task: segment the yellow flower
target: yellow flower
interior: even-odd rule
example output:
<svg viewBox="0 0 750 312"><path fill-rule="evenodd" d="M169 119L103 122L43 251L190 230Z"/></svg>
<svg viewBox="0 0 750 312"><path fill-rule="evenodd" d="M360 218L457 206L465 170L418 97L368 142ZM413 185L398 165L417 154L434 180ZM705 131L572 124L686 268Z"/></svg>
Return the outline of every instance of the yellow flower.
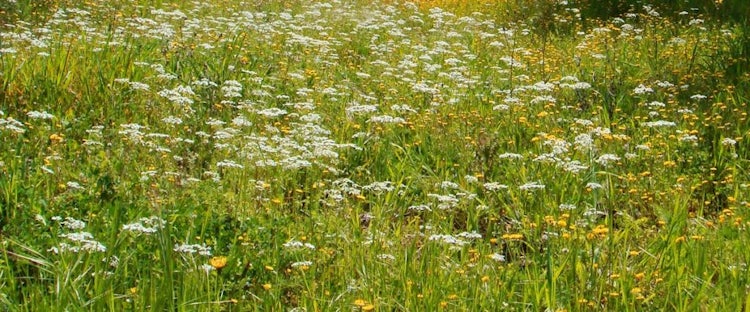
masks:
<svg viewBox="0 0 750 312"><path fill-rule="evenodd" d="M269 283L265 283L267 284L263 284L262 286L264 289L265 290L270 290L272 287L273 286Z"/></svg>
<svg viewBox="0 0 750 312"><path fill-rule="evenodd" d="M218 256L214 257L209 260L209 264L216 269L219 270L225 267L227 263L227 257L223 256Z"/></svg>
<svg viewBox="0 0 750 312"><path fill-rule="evenodd" d="M636 273L634 276L635 279L639 281L643 279L645 277L645 273L641 272L640 273Z"/></svg>
<svg viewBox="0 0 750 312"><path fill-rule="evenodd" d="M367 304L365 300L361 299L356 299L353 304L358 307L362 307L366 305Z"/></svg>
<svg viewBox="0 0 750 312"><path fill-rule="evenodd" d="M362 311L373 311L375 308L376 307L372 304L368 304L362 307L361 308Z"/></svg>
<svg viewBox="0 0 750 312"><path fill-rule="evenodd" d="M505 240L521 240L524 238L523 234L503 234L501 238Z"/></svg>
<svg viewBox="0 0 750 312"><path fill-rule="evenodd" d="M63 135L55 134L51 134L49 138L53 143L58 143L63 141L64 140Z"/></svg>

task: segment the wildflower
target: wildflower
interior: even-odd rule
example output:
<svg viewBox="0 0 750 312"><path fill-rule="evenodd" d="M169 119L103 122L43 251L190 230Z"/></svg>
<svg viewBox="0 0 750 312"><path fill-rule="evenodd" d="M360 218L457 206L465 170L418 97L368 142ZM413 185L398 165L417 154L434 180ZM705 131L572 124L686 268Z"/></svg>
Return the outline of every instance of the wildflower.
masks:
<svg viewBox="0 0 750 312"><path fill-rule="evenodd" d="M386 115L381 115L383 116L374 116L369 119L368 122L373 123L403 123L407 122L403 118L399 117L394 117Z"/></svg>
<svg viewBox="0 0 750 312"><path fill-rule="evenodd" d="M294 249L306 248L311 250L315 250L315 246L309 243L304 243L299 241L293 240L291 240L286 243L282 244L285 248Z"/></svg>
<svg viewBox="0 0 750 312"><path fill-rule="evenodd" d="M545 185L539 183L534 181L535 182L530 182L519 186L519 189L527 191L539 189L545 189Z"/></svg>
<svg viewBox="0 0 750 312"><path fill-rule="evenodd" d="M414 205L409 207L408 206L408 210L413 211L432 211L430 207L427 205Z"/></svg>
<svg viewBox="0 0 750 312"><path fill-rule="evenodd" d="M381 254L377 255L377 257L378 259L387 261L391 261L395 260L395 256L394 256L390 254Z"/></svg>
<svg viewBox="0 0 750 312"><path fill-rule="evenodd" d="M32 119L39 119L46 120L53 119L54 117L54 115L50 114L45 111L41 112L35 111L31 111L27 113L27 116L31 118Z"/></svg>
<svg viewBox="0 0 750 312"><path fill-rule="evenodd" d="M272 284L268 283L262 285L263 289L267 291L271 289L272 288Z"/></svg>
<svg viewBox="0 0 750 312"><path fill-rule="evenodd" d="M348 116L360 114L365 114L374 112L378 110L378 106L374 105L360 105L357 103L353 103L355 104L346 108L346 112Z"/></svg>
<svg viewBox="0 0 750 312"><path fill-rule="evenodd" d="M223 256L215 256L209 260L209 264L214 268L217 270L220 270L226 266L227 262L227 257Z"/></svg>
<svg viewBox="0 0 750 312"><path fill-rule="evenodd" d="M72 230L80 230L86 227L86 223L83 221L75 219L70 217L66 217L65 220L60 221L61 220L59 217L53 217L52 220L55 221L59 221L62 226Z"/></svg>
<svg viewBox="0 0 750 312"><path fill-rule="evenodd" d="M207 274L208 274L213 271L216 270L212 265L208 264L203 264L198 267Z"/></svg>
<svg viewBox="0 0 750 312"><path fill-rule="evenodd" d="M737 141L731 138L725 138L721 140L721 144L724 146L732 146L736 145Z"/></svg>
<svg viewBox="0 0 750 312"><path fill-rule="evenodd" d="M506 257L503 255L496 253L489 255L488 258L497 262L504 262L506 261Z"/></svg>
<svg viewBox="0 0 750 312"><path fill-rule="evenodd" d="M270 109L265 109L257 112L257 114L261 115L265 117L272 118L282 116L288 114L287 110L283 110L278 108L268 108Z"/></svg>
<svg viewBox="0 0 750 312"><path fill-rule="evenodd" d="M469 243L468 242L450 235L439 235L435 234L437 235L432 235L427 239L430 241L438 241L449 245L462 246L463 246Z"/></svg>
<svg viewBox="0 0 750 312"><path fill-rule="evenodd" d="M514 234L503 234L501 238L505 240L521 240L525 237L523 236L525 235L518 233Z"/></svg>
<svg viewBox="0 0 750 312"><path fill-rule="evenodd" d="M648 122L642 123L643 126L651 128L666 127L672 127L676 126L676 122L661 120L657 120L659 121Z"/></svg>
<svg viewBox="0 0 750 312"><path fill-rule="evenodd" d="M634 278L639 281L643 279L645 277L645 273L641 272L634 274Z"/></svg>
<svg viewBox="0 0 750 312"><path fill-rule="evenodd" d="M143 234L152 234L157 232L166 222L165 220L156 216L153 216L149 218L142 218L137 222L123 225L122 228L123 231L128 231L135 232Z"/></svg>
<svg viewBox="0 0 750 312"><path fill-rule="evenodd" d="M176 245L173 249L173 251L181 253L191 254L198 253L199 255L206 256L211 256L211 247L205 246L206 245L188 244L185 244L181 245Z"/></svg>
<svg viewBox="0 0 750 312"><path fill-rule="evenodd" d="M609 232L609 228L603 225L598 225L587 234L587 238L592 239L597 237L601 238L606 236Z"/></svg>
<svg viewBox="0 0 750 312"><path fill-rule="evenodd" d="M444 181L440 183L439 186L442 189L459 189L459 185L457 183L449 181Z"/></svg>
<svg viewBox="0 0 750 312"><path fill-rule="evenodd" d="M482 237L483 236L475 231L473 232L463 232L456 235L458 237L466 239L481 239Z"/></svg>
<svg viewBox="0 0 750 312"><path fill-rule="evenodd" d="M64 136L61 134L53 134L49 136L50 141L53 143L59 143L63 141L64 141Z"/></svg>
<svg viewBox="0 0 750 312"><path fill-rule="evenodd" d="M620 159L619 157L613 154L603 154L595 160L595 162L603 166L607 166L609 163L619 161Z"/></svg>
<svg viewBox="0 0 750 312"><path fill-rule="evenodd" d="M486 190L491 191L495 191L503 189L508 189L508 186L506 185L495 182L487 182L489 183L484 183L483 186Z"/></svg>
<svg viewBox="0 0 750 312"><path fill-rule="evenodd" d="M499 155L498 154L498 158L503 159L523 159L523 155L514 153L504 153Z"/></svg>
<svg viewBox="0 0 750 312"><path fill-rule="evenodd" d="M236 168L240 168L240 169L244 168L244 166L235 162L231 160L223 160L225 161L221 161L217 162L216 166L219 167Z"/></svg>
<svg viewBox="0 0 750 312"><path fill-rule="evenodd" d="M59 237L66 238L76 245L71 245L67 243L60 243L57 247L53 247L48 250L56 254L62 252L69 251L75 253L80 251L89 252L106 252L106 247L102 244L94 239L93 235L87 232L77 232L73 233L63 234Z"/></svg>
<svg viewBox="0 0 750 312"><path fill-rule="evenodd" d="M183 123L182 119L179 118L174 116L169 116L164 118L161 120L165 123L174 125L178 125Z"/></svg>
<svg viewBox="0 0 750 312"><path fill-rule="evenodd" d="M644 86L645 85L641 84L633 90L634 94L639 95L645 94L648 93L653 93L654 91L652 88Z"/></svg>
<svg viewBox="0 0 750 312"><path fill-rule="evenodd" d="M298 261L300 262L295 262L291 264L291 267L294 268L298 268L304 271L309 269L309 267L313 265L313 262L311 261Z"/></svg>
<svg viewBox="0 0 750 312"><path fill-rule="evenodd" d="M563 211L566 210L575 210L576 208L576 206L572 204L560 204L558 207L558 209Z"/></svg>

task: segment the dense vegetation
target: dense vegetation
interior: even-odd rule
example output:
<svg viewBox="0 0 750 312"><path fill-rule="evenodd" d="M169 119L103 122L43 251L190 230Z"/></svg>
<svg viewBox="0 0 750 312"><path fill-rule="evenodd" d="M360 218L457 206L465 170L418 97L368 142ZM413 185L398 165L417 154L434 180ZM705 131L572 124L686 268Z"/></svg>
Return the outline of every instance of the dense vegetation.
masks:
<svg viewBox="0 0 750 312"><path fill-rule="evenodd" d="M747 310L750 306L749 193L750 124L748 120L750 32L745 1L675 1L668 5L615 0L603 11L591 1L343 1L125 1L14 1L0 3L0 309L9 311L150 310L192 311L467 310Z"/></svg>

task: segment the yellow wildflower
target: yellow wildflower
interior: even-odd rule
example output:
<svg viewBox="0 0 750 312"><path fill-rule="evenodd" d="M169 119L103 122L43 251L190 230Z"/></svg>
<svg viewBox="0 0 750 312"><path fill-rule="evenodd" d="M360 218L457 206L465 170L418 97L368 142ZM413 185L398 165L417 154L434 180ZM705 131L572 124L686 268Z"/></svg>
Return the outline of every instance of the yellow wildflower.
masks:
<svg viewBox="0 0 750 312"><path fill-rule="evenodd" d="M218 256L214 257L209 260L209 264L216 269L219 270L225 267L227 263L227 257L223 256Z"/></svg>

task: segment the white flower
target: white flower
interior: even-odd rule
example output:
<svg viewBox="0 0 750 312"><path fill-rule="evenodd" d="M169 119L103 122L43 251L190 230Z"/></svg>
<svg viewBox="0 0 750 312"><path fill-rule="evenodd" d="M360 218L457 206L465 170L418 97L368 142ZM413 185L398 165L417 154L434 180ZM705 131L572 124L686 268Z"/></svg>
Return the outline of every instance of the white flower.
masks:
<svg viewBox="0 0 750 312"><path fill-rule="evenodd" d="M288 114L287 110L283 110L278 108L268 108L270 109L265 109L257 112L257 114L270 118L282 116Z"/></svg>
<svg viewBox="0 0 750 312"><path fill-rule="evenodd" d="M596 159L595 162L603 166L607 166L610 163L619 161L620 159L621 158L616 155L612 154L603 154Z"/></svg>
<svg viewBox="0 0 750 312"><path fill-rule="evenodd" d="M503 189L508 189L508 186L506 185L495 182L487 182L489 183L484 183L483 186L486 190L491 191L495 191Z"/></svg>
<svg viewBox="0 0 750 312"><path fill-rule="evenodd" d="M142 218L137 222L123 225L122 230L136 232L144 234L151 234L156 232L160 229L166 224L166 220L156 216L152 216L148 218Z"/></svg>
<svg viewBox="0 0 750 312"><path fill-rule="evenodd" d="M291 267L295 268L302 267L309 267L313 265L313 262L311 261L298 261L300 262L295 262L291 264Z"/></svg>
<svg viewBox="0 0 750 312"><path fill-rule="evenodd" d="M205 244L201 245L193 244L174 245L173 251L180 253L191 254L197 253L203 256L211 256L211 247L206 246Z"/></svg>
<svg viewBox="0 0 750 312"><path fill-rule="evenodd" d="M284 244L283 245L284 247L290 249L299 249L306 248L311 250L315 250L316 248L315 246L309 243L304 243L299 241L293 240L291 240Z"/></svg>
<svg viewBox="0 0 750 312"><path fill-rule="evenodd" d="M449 181L444 181L439 185L441 189L458 189L459 187L460 186L456 183Z"/></svg>
<svg viewBox="0 0 750 312"><path fill-rule="evenodd" d="M575 210L576 208L576 206L572 204L560 204L558 208L560 209L558 210Z"/></svg>
<svg viewBox="0 0 750 312"><path fill-rule="evenodd" d="M35 111L31 111L27 113L27 117L28 116L33 119L41 119L46 120L53 119L54 117L54 115L50 114L45 111L41 112Z"/></svg>
<svg viewBox="0 0 750 312"><path fill-rule="evenodd" d="M676 122L661 120L657 120L659 121L648 122L642 123L643 126L651 128L662 127L672 127L676 126Z"/></svg>
<svg viewBox="0 0 750 312"><path fill-rule="evenodd" d="M86 227L86 223L83 221L75 219L70 217L66 217L64 221L60 221L60 225L69 229L74 230L80 230ZM52 221L56 221L60 219L58 219L53 217Z"/></svg>
<svg viewBox="0 0 750 312"><path fill-rule="evenodd" d="M427 205L413 205L409 207L408 206L408 210L413 211L432 211L430 207Z"/></svg>
<svg viewBox="0 0 750 312"><path fill-rule="evenodd" d="M182 119L179 118L174 116L169 116L164 118L163 117L162 121L168 124L178 125L183 123Z"/></svg>
<svg viewBox="0 0 750 312"><path fill-rule="evenodd" d="M130 87L134 90L146 91L150 90L150 85L144 83L138 82L128 82Z"/></svg>
<svg viewBox="0 0 750 312"><path fill-rule="evenodd" d="M515 153L504 153L499 155L498 154L498 158L503 159L523 159L523 155Z"/></svg>
<svg viewBox="0 0 750 312"><path fill-rule="evenodd" d="M589 168L588 166L584 165L579 161L575 160L567 162L566 162L561 165L564 171L569 172L576 174L581 172Z"/></svg>
<svg viewBox="0 0 750 312"><path fill-rule="evenodd" d="M644 86L645 85L641 84L633 90L634 94L639 95L645 94L648 93L653 93L654 91L652 88Z"/></svg>
<svg viewBox="0 0 750 312"><path fill-rule="evenodd" d="M369 119L368 122L373 123L404 123L405 121L406 120L400 117L394 117L386 115L381 115L383 116L374 116Z"/></svg>
<svg viewBox="0 0 750 312"><path fill-rule="evenodd" d="M594 141L590 134L581 134L577 136L576 136L574 140L575 149L581 151L586 151L593 150L594 148Z"/></svg>
<svg viewBox="0 0 750 312"><path fill-rule="evenodd" d="M225 161L221 161L217 162L216 166L222 168L220 167L236 168L240 168L240 169L244 168L244 166L235 162L231 160L223 160Z"/></svg>
<svg viewBox="0 0 750 312"><path fill-rule="evenodd" d="M721 144L724 146L734 146L737 142L737 141L731 138L724 138L723 140L722 138Z"/></svg>
<svg viewBox="0 0 750 312"><path fill-rule="evenodd" d="M243 127L252 126L253 124L244 117L243 116L239 116L232 119L232 123L234 126Z"/></svg>
<svg viewBox="0 0 750 312"><path fill-rule="evenodd" d="M545 189L546 186L535 181L534 182L530 182L519 186L519 189L528 191L532 190L541 189Z"/></svg>
<svg viewBox="0 0 750 312"><path fill-rule="evenodd" d="M495 253L488 256L488 257L493 260L499 262L504 262L506 261L506 257L505 256L498 253Z"/></svg>
<svg viewBox="0 0 750 312"><path fill-rule="evenodd" d="M444 235L434 234L436 235L432 235L427 239L430 241L436 241L450 245L461 246L468 244L468 242L455 237L451 235Z"/></svg>
<svg viewBox="0 0 750 312"><path fill-rule="evenodd" d="M475 231L473 232L463 232L456 235L458 237L466 239L481 239L482 237L483 236Z"/></svg>

